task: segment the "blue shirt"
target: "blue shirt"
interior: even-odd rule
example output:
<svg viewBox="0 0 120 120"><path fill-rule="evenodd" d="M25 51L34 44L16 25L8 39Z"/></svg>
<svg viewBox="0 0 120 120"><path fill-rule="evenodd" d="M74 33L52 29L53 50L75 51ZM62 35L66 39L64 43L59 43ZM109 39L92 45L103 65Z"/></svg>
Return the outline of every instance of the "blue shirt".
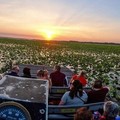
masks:
<svg viewBox="0 0 120 120"><path fill-rule="evenodd" d="M61 100L63 102L64 105L83 105L84 104L84 100L86 102L88 97L85 91L83 91L83 95L82 96L79 96L79 94L78 94L78 97L74 97L73 99L69 96L70 91L68 91L62 96ZM79 97L80 97L80 98ZM81 100L82 99L82 100Z"/></svg>

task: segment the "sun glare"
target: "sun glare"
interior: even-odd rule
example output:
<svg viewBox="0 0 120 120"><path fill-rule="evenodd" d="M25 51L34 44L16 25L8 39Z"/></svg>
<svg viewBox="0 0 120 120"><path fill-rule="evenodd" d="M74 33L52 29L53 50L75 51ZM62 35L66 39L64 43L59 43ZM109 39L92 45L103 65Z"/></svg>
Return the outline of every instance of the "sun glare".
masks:
<svg viewBox="0 0 120 120"><path fill-rule="evenodd" d="M49 41L50 40L54 37L54 32L52 31L46 31L46 37Z"/></svg>
<svg viewBox="0 0 120 120"><path fill-rule="evenodd" d="M56 32L55 34L55 31L51 30L46 30L48 29L44 30L43 29L42 34L46 41L47 40L53 40L55 36Z"/></svg>

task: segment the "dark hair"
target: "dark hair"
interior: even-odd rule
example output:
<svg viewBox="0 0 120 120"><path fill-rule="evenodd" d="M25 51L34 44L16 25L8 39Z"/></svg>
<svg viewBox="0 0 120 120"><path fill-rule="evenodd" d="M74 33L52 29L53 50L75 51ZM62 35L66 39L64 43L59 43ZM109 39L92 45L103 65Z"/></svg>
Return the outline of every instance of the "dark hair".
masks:
<svg viewBox="0 0 120 120"><path fill-rule="evenodd" d="M80 73L81 77L82 76L86 75L86 71L84 70L83 69Z"/></svg>
<svg viewBox="0 0 120 120"><path fill-rule="evenodd" d="M61 67L58 65L56 65L55 68L58 72L59 71L61 70Z"/></svg>
<svg viewBox="0 0 120 120"><path fill-rule="evenodd" d="M89 109L88 111L86 107L82 107L82 108L77 109L76 113L74 117L74 120L91 120L93 117L92 113Z"/></svg>
<svg viewBox="0 0 120 120"><path fill-rule="evenodd" d="M24 76L25 76L28 77L26 76L31 77L30 70L30 68L26 67L23 69Z"/></svg>
<svg viewBox="0 0 120 120"><path fill-rule="evenodd" d="M76 97L78 92L79 92L79 96L82 96L83 94L83 88L82 83L78 80L73 80L72 84L73 86L73 87L70 91L69 96L73 99L75 95Z"/></svg>
<svg viewBox="0 0 120 120"><path fill-rule="evenodd" d="M102 86L102 81L100 80L96 80L93 85L93 88L101 88Z"/></svg>

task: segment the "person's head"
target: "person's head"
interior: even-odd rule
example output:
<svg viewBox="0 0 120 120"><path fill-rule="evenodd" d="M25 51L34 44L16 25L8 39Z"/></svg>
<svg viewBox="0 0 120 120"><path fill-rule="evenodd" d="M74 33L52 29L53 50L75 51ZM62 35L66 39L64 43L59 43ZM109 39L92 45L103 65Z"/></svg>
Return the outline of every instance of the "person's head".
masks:
<svg viewBox="0 0 120 120"><path fill-rule="evenodd" d="M46 70L44 70L44 76L48 76L48 71Z"/></svg>
<svg viewBox="0 0 120 120"><path fill-rule="evenodd" d="M45 79L49 79L49 75L48 70L44 70L44 77Z"/></svg>
<svg viewBox="0 0 120 120"><path fill-rule="evenodd" d="M26 66L23 70L24 75L31 76L30 72L30 68L27 67Z"/></svg>
<svg viewBox="0 0 120 120"><path fill-rule="evenodd" d="M38 70L37 73L37 77L44 77L44 71L42 70Z"/></svg>
<svg viewBox="0 0 120 120"><path fill-rule="evenodd" d="M12 71L17 73L17 75L19 71L19 67L15 65L15 66L12 67Z"/></svg>
<svg viewBox="0 0 120 120"><path fill-rule="evenodd" d="M95 80L94 85L93 83L93 88L98 89L102 88L102 81L100 80Z"/></svg>
<svg viewBox="0 0 120 120"><path fill-rule="evenodd" d="M70 84L70 89L77 89L75 90L83 89L83 87L80 81L78 80L72 80L72 82Z"/></svg>
<svg viewBox="0 0 120 120"><path fill-rule="evenodd" d="M83 87L81 82L78 80L73 80L70 84L70 94L69 94L72 99L75 97L73 96L77 96L78 91L79 93L79 95L82 96L83 91Z"/></svg>
<svg viewBox="0 0 120 120"><path fill-rule="evenodd" d="M61 69L62 68L58 65L54 66L54 68L56 71L60 71Z"/></svg>
<svg viewBox="0 0 120 120"><path fill-rule="evenodd" d="M93 115L91 111L90 110L86 110L88 109L84 107L77 109L76 113L74 117L74 120L93 120Z"/></svg>
<svg viewBox="0 0 120 120"><path fill-rule="evenodd" d="M107 101L107 103L106 101L103 108L104 112L104 116L105 115L107 119L111 119L112 120L113 119L114 120L117 115L118 115L119 111L119 107L117 103L111 101Z"/></svg>

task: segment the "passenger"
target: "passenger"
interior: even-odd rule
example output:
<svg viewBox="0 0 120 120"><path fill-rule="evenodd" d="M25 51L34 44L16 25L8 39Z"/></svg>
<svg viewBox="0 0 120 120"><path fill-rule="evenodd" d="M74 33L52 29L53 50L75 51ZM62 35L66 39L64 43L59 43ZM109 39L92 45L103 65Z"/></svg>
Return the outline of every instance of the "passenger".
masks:
<svg viewBox="0 0 120 120"><path fill-rule="evenodd" d="M31 78L30 68L26 67L23 69L23 76L21 77Z"/></svg>
<svg viewBox="0 0 120 120"><path fill-rule="evenodd" d="M38 70L37 73L37 78L40 79L44 80L48 80L49 84L49 87L50 89L52 84L51 81L48 76L48 71L47 70L43 71L45 70Z"/></svg>
<svg viewBox="0 0 120 120"><path fill-rule="evenodd" d="M83 91L83 87L79 80L73 80L71 83L70 87L70 91L68 91L63 95L59 104L60 105L83 105L86 101L87 103L87 99L88 97L85 91Z"/></svg>
<svg viewBox="0 0 120 120"><path fill-rule="evenodd" d="M107 101L107 103L106 101L103 108L104 114L103 112L103 116L101 116L100 120L120 120L120 117L118 116L117 116L119 112L119 107L117 103L111 101Z"/></svg>
<svg viewBox="0 0 120 120"><path fill-rule="evenodd" d="M102 81L100 80L96 80L93 85L93 89L87 93L88 95L88 99L87 103L91 103L100 102L104 102L106 97L107 92L108 94L109 88L107 87L103 87L102 85Z"/></svg>
<svg viewBox="0 0 120 120"><path fill-rule="evenodd" d="M18 75L19 71L19 67L15 65L16 66L13 66L9 74L8 72L6 75L16 76L20 76Z"/></svg>
<svg viewBox="0 0 120 120"><path fill-rule="evenodd" d="M88 85L87 84L86 73L87 72L83 70L81 71L80 72L80 73L73 76L71 80L70 79L70 83L72 80L79 80L82 84L84 86Z"/></svg>
<svg viewBox="0 0 120 120"><path fill-rule="evenodd" d="M86 110L88 109L84 107L77 109L76 113L74 117L74 120L94 120L93 117L93 115L91 111L90 110Z"/></svg>
<svg viewBox="0 0 120 120"><path fill-rule="evenodd" d="M66 77L64 73L60 72L61 68L59 65L56 65L54 68L55 71L50 74L50 76L52 83L53 86L67 86L67 83L65 77Z"/></svg>
<svg viewBox="0 0 120 120"><path fill-rule="evenodd" d="M38 70L37 73L37 78L40 79L45 79L44 76L44 71L42 70Z"/></svg>
<svg viewBox="0 0 120 120"><path fill-rule="evenodd" d="M52 83L50 77L49 79L49 74L47 70L44 70L44 78L48 80L49 82L49 87L51 88L52 87Z"/></svg>

